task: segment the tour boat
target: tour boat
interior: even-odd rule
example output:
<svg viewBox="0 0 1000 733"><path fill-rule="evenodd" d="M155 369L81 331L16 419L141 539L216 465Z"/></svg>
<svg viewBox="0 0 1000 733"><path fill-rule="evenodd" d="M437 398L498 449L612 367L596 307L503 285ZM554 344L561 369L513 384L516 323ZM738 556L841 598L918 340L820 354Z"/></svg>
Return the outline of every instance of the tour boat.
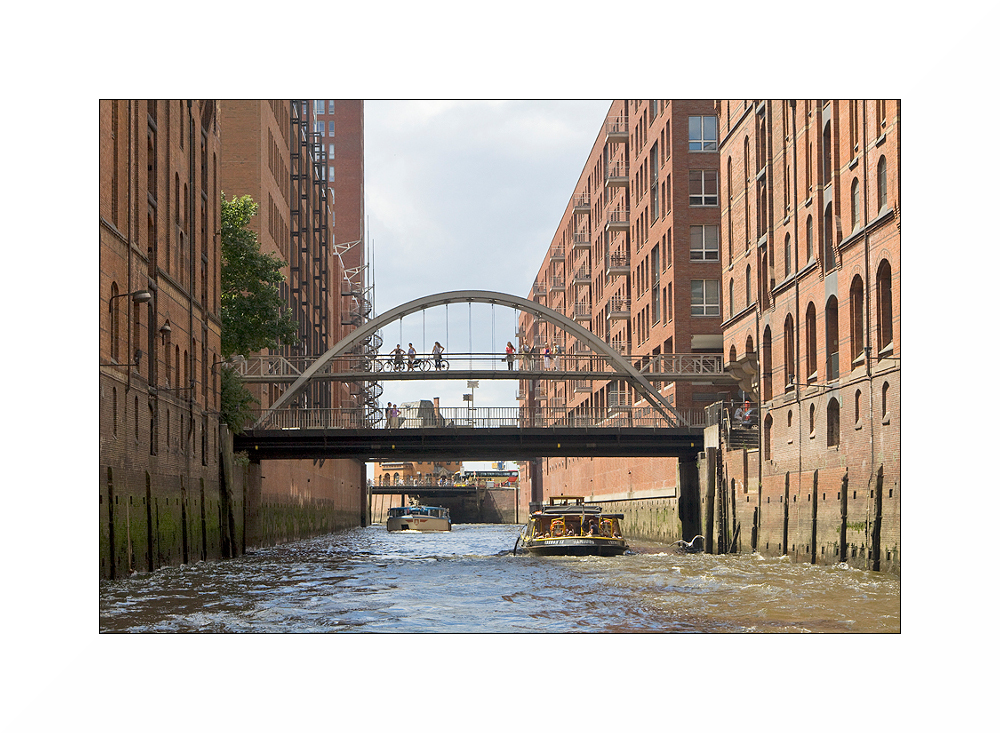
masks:
<svg viewBox="0 0 1000 733"><path fill-rule="evenodd" d="M620 513L606 513L597 505L583 505L584 497L568 496L550 496L550 503L532 514L515 544L514 555L519 542L528 553L539 555L621 555L629 548L622 534L620 523L624 515Z"/></svg>
<svg viewBox="0 0 1000 733"><path fill-rule="evenodd" d="M388 531L412 530L421 531L450 531L452 527L449 508L417 505L406 507L394 507L389 509L386 525Z"/></svg>

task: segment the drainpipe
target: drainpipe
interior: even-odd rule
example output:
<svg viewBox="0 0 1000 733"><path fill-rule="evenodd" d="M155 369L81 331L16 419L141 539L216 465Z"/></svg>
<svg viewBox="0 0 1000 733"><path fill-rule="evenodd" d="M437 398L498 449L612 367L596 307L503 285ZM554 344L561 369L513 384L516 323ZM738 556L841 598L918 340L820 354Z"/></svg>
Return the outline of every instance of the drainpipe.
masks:
<svg viewBox="0 0 1000 733"><path fill-rule="evenodd" d="M870 276L870 235L866 227L869 221L867 135L867 115L862 114L861 142L864 190L863 209L863 222L866 228L864 238L864 260L865 276L864 296L865 318L864 326L865 334L865 373L869 389L869 433L870 457L867 506L866 529L872 526L871 514L872 508L872 485L876 475L875 469L874 429L873 382L871 348L871 300L870 295L872 286ZM869 537L869 555L876 549ZM865 565L871 567L870 559ZM877 564L879 558L873 558Z"/></svg>
<svg viewBox="0 0 1000 733"><path fill-rule="evenodd" d="M127 155L128 165L127 184L128 188L127 201L128 210L127 219L127 285L126 292L132 292L132 257L131 259L133 228L133 148L132 143L133 137L132 100L127 101L127 120L128 138ZM130 361L127 372L126 396L131 389L131 377L133 366L131 362L134 358L132 352L132 329L131 324L133 319L131 309L135 304L128 297L127 316L127 349L126 356Z"/></svg>
<svg viewBox="0 0 1000 733"><path fill-rule="evenodd" d="M188 289L189 327L188 331L189 353L185 368L190 370L190 378L187 385L190 428L189 432L193 434L193 412L194 408L193 387L195 379L193 364L195 357L193 307L196 284L195 279L195 257L199 248L195 247L194 228L192 224L196 216L195 201L196 203L195 148L196 144L200 147L200 136L196 142L194 135L195 129L192 111L192 100L187 99L187 107L189 119L189 181L191 182L189 194L190 215L188 223L189 235L188 241L191 249L191 255L189 259L189 282ZM189 469L194 448L193 444L191 450L186 452Z"/></svg>

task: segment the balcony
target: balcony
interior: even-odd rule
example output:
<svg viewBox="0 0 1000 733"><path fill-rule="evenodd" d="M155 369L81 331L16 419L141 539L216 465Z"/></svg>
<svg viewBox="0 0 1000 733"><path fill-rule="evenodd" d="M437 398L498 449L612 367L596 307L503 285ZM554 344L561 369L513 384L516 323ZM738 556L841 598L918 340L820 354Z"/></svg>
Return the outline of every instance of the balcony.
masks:
<svg viewBox="0 0 1000 733"><path fill-rule="evenodd" d="M630 275L630 264L628 254L617 253L609 256L606 267L606 274L610 276L625 275Z"/></svg>
<svg viewBox="0 0 1000 733"><path fill-rule="evenodd" d="M590 194L586 192L574 195L572 202L573 210L574 214L589 214L590 210Z"/></svg>
<svg viewBox="0 0 1000 733"><path fill-rule="evenodd" d="M591 272L589 266L584 265L575 272L573 276L572 285L576 286L591 285Z"/></svg>
<svg viewBox="0 0 1000 733"><path fill-rule="evenodd" d="M616 298L612 298L609 303L609 318L612 320L627 320L631 317L630 308L630 302L628 299Z"/></svg>
<svg viewBox="0 0 1000 733"><path fill-rule="evenodd" d="M584 302L574 304L573 316L573 320L579 322L590 322L592 318L592 309L590 303Z"/></svg>
<svg viewBox="0 0 1000 733"><path fill-rule="evenodd" d="M549 292L565 292L565 285L564 278L556 276L553 276L549 285Z"/></svg>
<svg viewBox="0 0 1000 733"><path fill-rule="evenodd" d="M558 261L565 261L565 247L560 245L552 248L549 259L553 262Z"/></svg>
<svg viewBox="0 0 1000 733"><path fill-rule="evenodd" d="M573 380L573 387L574 393L580 394L581 393L592 393L592 384L590 380Z"/></svg>
<svg viewBox="0 0 1000 733"><path fill-rule="evenodd" d="M630 219L629 210L625 208L619 208L609 212L605 226L608 231L628 231L630 224Z"/></svg>
<svg viewBox="0 0 1000 733"><path fill-rule="evenodd" d="M533 295L536 296L545 297L547 294L547 289L544 282L535 282L533 285Z"/></svg>
<svg viewBox="0 0 1000 733"><path fill-rule="evenodd" d="M625 116L607 120L605 124L605 134L607 142L620 143L627 142L629 136L627 118Z"/></svg>
<svg viewBox="0 0 1000 733"><path fill-rule="evenodd" d="M626 355L629 353L629 349L627 341L623 339L613 339L610 343L611 347L617 352L622 355Z"/></svg>
<svg viewBox="0 0 1000 733"><path fill-rule="evenodd" d="M574 232L573 237L573 251L585 251L591 249L591 237L589 232Z"/></svg>
<svg viewBox="0 0 1000 733"><path fill-rule="evenodd" d="M629 182L629 174L627 162L619 160L609 164L605 176L605 183L606 187L620 187L627 186Z"/></svg>

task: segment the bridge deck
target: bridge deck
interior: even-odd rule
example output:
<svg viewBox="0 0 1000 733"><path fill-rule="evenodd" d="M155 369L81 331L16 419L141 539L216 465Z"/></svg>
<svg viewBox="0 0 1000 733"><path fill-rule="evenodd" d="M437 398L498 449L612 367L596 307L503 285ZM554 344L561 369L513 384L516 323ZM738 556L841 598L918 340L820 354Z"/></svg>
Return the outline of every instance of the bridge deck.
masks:
<svg viewBox="0 0 1000 733"><path fill-rule="evenodd" d="M532 428L485 428L448 427L412 429L335 428L252 429L234 438L235 451L246 451L251 460L355 458L368 461L403 460L495 460L499 457L511 460L527 460L544 457L677 457L692 461L703 448L703 433L701 429L624 427L592 428L546 427Z"/></svg>

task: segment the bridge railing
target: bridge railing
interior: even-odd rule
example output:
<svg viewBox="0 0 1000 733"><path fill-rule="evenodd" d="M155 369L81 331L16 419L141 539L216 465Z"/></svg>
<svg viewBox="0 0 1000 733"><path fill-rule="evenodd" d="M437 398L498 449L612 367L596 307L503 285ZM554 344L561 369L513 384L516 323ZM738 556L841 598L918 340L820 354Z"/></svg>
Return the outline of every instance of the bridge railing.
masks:
<svg viewBox="0 0 1000 733"><path fill-rule="evenodd" d="M534 428L555 427L578 428L657 428L678 427L674 420L666 418L651 407L617 407L605 410L559 407L528 408L524 407L454 407L411 406L400 408L398 415L386 415L384 410L366 418L365 413L356 409L338 408L281 408L275 411L257 410L252 422L254 428L267 430L330 429L353 429L376 428L392 430L406 430L436 428ZM704 427L705 415L703 410L681 411L681 416L694 428ZM256 424L263 417L263 423Z"/></svg>
<svg viewBox="0 0 1000 733"><path fill-rule="evenodd" d="M347 355L331 359L314 376L351 376L363 379L370 374L373 382L388 374L439 371L433 354L419 353L411 360L405 354L401 359L388 354L370 355ZM718 354L665 354L652 356L624 355L639 366L645 376L693 375L716 376L724 374L722 356ZM601 354L551 353L547 362L542 353L530 354L516 353L510 371L552 371L574 373L606 374L610 378L617 374L615 367ZM289 357L264 355L250 357L236 365L237 372L247 381L293 381L313 365L317 357ZM441 370L508 371L506 353L461 353L444 353Z"/></svg>

